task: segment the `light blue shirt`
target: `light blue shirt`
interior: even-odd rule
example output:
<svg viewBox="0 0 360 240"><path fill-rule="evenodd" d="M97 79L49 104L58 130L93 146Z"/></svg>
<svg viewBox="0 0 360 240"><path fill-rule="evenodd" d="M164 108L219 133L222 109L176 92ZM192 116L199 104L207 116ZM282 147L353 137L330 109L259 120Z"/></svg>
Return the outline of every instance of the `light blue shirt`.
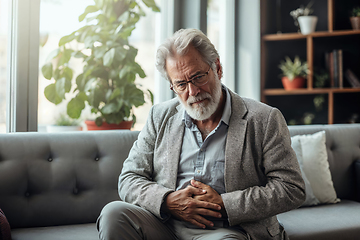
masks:
<svg viewBox="0 0 360 240"><path fill-rule="evenodd" d="M192 121L189 115L184 111L183 120L185 124L185 130L183 139L181 152L177 178L177 190L185 188L190 184L190 180L194 179L210 186L220 194L225 193L224 175L225 151L228 128L231 111L231 101L229 92L226 88L222 87L226 94L226 98L225 107L220 121L216 128L208 135L203 142L201 133L196 125Z"/></svg>

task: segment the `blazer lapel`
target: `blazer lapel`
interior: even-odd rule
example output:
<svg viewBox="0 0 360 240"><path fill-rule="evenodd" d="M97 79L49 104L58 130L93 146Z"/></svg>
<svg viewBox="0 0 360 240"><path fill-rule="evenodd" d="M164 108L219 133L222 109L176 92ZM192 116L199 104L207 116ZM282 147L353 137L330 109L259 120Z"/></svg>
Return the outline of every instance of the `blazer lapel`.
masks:
<svg viewBox="0 0 360 240"><path fill-rule="evenodd" d="M177 108L178 112L174 116L170 118L167 124L165 136L166 136L167 152L167 159L166 163L169 174L169 187L175 190L177 181L177 175L181 149L183 139L184 131L185 126L182 120L182 108L180 104Z"/></svg>
<svg viewBox="0 0 360 240"><path fill-rule="evenodd" d="M224 176L225 184L225 188L227 192L234 191L233 187L239 184L238 183L236 177L234 177L238 175L242 155L243 153L244 142L245 138L247 125L247 120L243 118L246 115L247 111L246 105L240 97L229 90L231 97L231 114L226 144L225 155L225 171Z"/></svg>

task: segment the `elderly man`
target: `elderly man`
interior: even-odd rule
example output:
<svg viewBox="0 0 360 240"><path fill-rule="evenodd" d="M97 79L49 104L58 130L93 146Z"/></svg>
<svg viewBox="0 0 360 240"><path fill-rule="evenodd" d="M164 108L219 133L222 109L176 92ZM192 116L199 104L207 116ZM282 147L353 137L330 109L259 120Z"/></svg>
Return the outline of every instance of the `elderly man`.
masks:
<svg viewBox="0 0 360 240"><path fill-rule="evenodd" d="M151 110L146 125L135 142L123 167L119 180L119 195L123 201L112 202L105 206L98 220L99 235L101 239L228 239L288 239L284 230L277 220L276 214L290 210L301 205L305 198L304 185L296 157L290 145L290 138L286 123L281 113L276 109L253 100L242 98L221 84L222 68L217 51L209 40L201 31L194 29L187 29L178 31L161 45L157 52L157 69L170 81L170 89L174 91L178 98L153 106Z"/></svg>

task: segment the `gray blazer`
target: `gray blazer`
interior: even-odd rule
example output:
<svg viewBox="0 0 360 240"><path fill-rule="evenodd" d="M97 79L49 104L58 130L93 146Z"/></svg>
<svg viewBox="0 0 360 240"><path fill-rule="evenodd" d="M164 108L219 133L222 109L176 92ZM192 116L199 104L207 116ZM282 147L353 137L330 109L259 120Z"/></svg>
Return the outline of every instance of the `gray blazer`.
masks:
<svg viewBox="0 0 360 240"><path fill-rule="evenodd" d="M226 193L221 195L227 212L230 226L239 225L254 239L286 239L286 234L274 215L299 207L305 199L304 184L295 154L291 147L290 136L285 120L279 110L253 100L243 98L230 91L232 111L229 124L225 155L225 169L224 176ZM160 208L165 196L176 188L178 166L185 125L182 121L183 107L176 98L169 101L153 106L151 110L146 124L132 148L123 166L122 172L119 178L119 194L121 199L127 202L138 205L148 210L161 219Z"/></svg>

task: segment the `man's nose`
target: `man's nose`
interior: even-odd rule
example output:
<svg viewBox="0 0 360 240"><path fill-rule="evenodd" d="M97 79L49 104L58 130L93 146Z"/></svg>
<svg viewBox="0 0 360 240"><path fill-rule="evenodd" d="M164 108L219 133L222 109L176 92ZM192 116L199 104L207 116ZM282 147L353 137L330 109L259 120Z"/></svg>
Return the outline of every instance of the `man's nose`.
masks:
<svg viewBox="0 0 360 240"><path fill-rule="evenodd" d="M196 86L191 82L188 82L188 87L189 95L191 96L195 96L200 92L200 88Z"/></svg>

